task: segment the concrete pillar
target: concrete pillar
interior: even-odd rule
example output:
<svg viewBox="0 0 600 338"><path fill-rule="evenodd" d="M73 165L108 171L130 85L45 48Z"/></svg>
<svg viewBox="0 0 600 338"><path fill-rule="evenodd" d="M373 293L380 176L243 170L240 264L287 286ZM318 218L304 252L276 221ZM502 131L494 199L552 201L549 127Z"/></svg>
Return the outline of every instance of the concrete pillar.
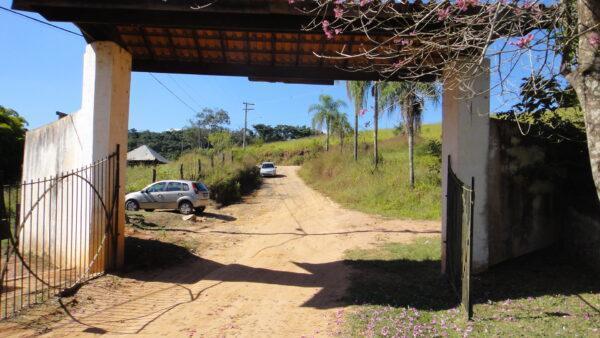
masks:
<svg viewBox="0 0 600 338"><path fill-rule="evenodd" d="M86 141L90 143L86 148L91 150L89 162L97 161L116 151L117 145L120 145L120 158L119 179L120 185L117 202L118 220L117 225L116 256L113 268L121 268L124 261L124 237L125 215L124 208L126 161L130 92L132 57L128 52L113 42L98 41L90 44L86 47L84 59L82 105L81 112L92 117L92 137L86 137ZM115 252L113 247L110 252Z"/></svg>
<svg viewBox="0 0 600 338"><path fill-rule="evenodd" d="M475 200L473 220L473 267L475 271L481 271L487 269L489 255L487 213L487 172L489 137L490 87L489 60L485 59L481 67L458 71L456 67L448 67L445 71L445 77L443 99L442 146L442 186L443 190L442 215L442 262L445 263L446 245L446 206L448 155L451 155L451 165L458 178L470 185L471 177L475 178ZM445 272L445 265L441 267Z"/></svg>

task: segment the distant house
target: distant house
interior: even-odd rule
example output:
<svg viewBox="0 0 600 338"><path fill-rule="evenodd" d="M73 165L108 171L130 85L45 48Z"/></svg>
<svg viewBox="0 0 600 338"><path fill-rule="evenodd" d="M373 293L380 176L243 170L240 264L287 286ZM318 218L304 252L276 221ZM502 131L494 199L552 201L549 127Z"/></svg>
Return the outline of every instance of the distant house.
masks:
<svg viewBox="0 0 600 338"><path fill-rule="evenodd" d="M146 145L143 145L127 153L127 161L129 165L149 165L164 164L170 162L157 152Z"/></svg>

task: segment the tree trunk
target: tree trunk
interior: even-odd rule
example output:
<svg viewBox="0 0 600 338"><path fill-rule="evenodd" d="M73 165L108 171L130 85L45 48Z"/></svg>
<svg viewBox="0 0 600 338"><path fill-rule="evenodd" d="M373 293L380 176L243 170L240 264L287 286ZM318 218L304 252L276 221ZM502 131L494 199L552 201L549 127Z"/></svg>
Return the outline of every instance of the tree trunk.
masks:
<svg viewBox="0 0 600 338"><path fill-rule="evenodd" d="M326 151L329 151L329 147L330 129L330 124L329 119L327 119L326 124Z"/></svg>
<svg viewBox="0 0 600 338"><path fill-rule="evenodd" d="M358 106L355 112L354 127L354 152L353 157L354 155L354 161L357 161L358 159L358 129L359 111Z"/></svg>
<svg viewBox="0 0 600 338"><path fill-rule="evenodd" d="M413 128L409 128L407 130L408 138L408 142L409 164L409 176L410 188L414 190L415 183L414 162L414 132Z"/></svg>
<svg viewBox="0 0 600 338"><path fill-rule="evenodd" d="M374 160L375 168L377 168L379 162L378 149L378 122L379 112L378 101L379 95L378 88L378 84L376 83L373 87L373 94L375 103L374 108Z"/></svg>
<svg viewBox="0 0 600 338"><path fill-rule="evenodd" d="M596 41L592 42L594 38L597 39L600 35L600 29L597 28L584 34L579 39L578 54L578 68L567 75L567 78L575 90L583 110L584 114L587 136L587 142L589 151L591 168L595 184L598 197L600 200L600 49ZM579 22L578 26L579 32L585 32L591 27L600 24L600 2L596 0L578 0L577 3L578 8Z"/></svg>
<svg viewBox="0 0 600 338"><path fill-rule="evenodd" d="M409 180L410 188L414 189L415 182L414 165L414 145L415 123L415 98L410 92L407 96L404 108L406 112L406 126L408 146L409 166Z"/></svg>

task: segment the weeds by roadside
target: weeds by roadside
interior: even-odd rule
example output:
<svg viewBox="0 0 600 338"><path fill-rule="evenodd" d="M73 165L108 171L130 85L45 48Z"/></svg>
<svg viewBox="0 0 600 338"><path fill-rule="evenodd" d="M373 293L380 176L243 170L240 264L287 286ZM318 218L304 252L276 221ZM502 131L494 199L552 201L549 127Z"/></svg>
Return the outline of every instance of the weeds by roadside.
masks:
<svg viewBox="0 0 600 338"><path fill-rule="evenodd" d="M370 144L362 143L358 162L353 161L351 147L345 148L343 154L337 147L326 153L322 153L317 157L305 162L299 173L306 183L344 206L368 213L399 218L436 220L441 218L441 183L440 170L441 164L440 155L435 152L442 149L438 147L439 125L423 125L423 138L417 140L415 159L416 185L414 189L410 189L408 178L408 147L404 136L400 136L381 142L380 147L382 162L376 171L372 163L372 149Z"/></svg>

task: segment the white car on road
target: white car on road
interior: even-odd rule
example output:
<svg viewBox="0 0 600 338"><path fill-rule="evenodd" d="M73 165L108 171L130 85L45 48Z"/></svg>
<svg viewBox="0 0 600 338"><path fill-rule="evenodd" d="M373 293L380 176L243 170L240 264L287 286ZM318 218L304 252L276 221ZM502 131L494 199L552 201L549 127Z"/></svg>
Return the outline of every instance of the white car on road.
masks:
<svg viewBox="0 0 600 338"><path fill-rule="evenodd" d="M274 164L273 162L263 162L260 166L260 174L262 177L269 176L274 177L277 175L276 168L277 168Z"/></svg>

